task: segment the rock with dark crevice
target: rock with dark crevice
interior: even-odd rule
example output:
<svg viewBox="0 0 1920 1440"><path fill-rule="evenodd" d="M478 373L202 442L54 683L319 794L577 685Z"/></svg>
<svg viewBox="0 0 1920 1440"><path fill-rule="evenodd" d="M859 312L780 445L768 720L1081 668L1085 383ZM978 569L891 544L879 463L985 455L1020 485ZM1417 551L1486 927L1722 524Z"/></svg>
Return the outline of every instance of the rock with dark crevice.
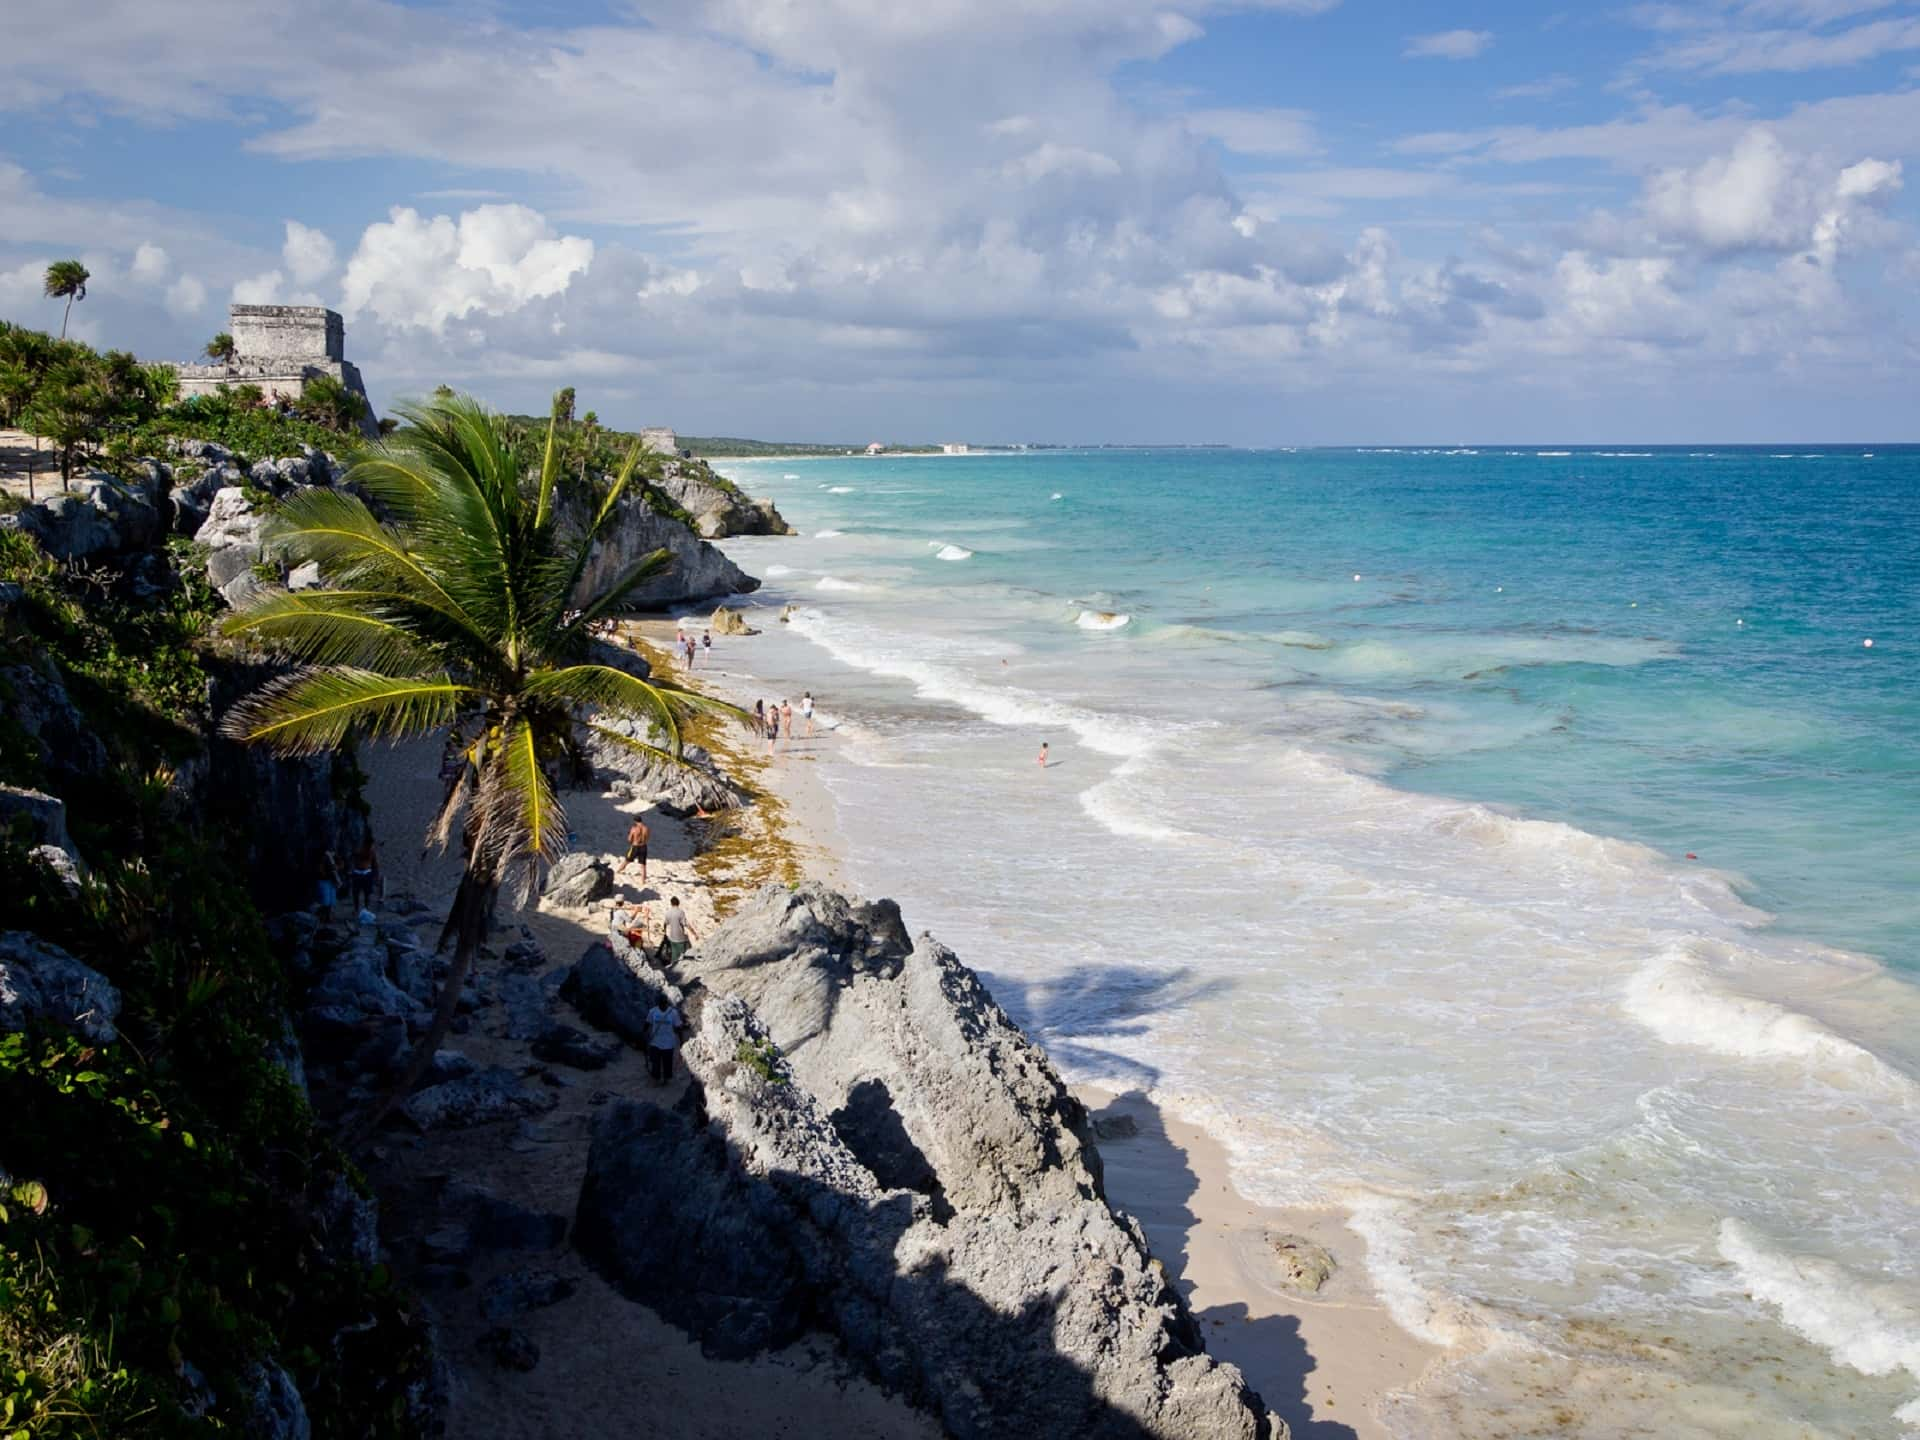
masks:
<svg viewBox="0 0 1920 1440"><path fill-rule="evenodd" d="M920 1402L959 1440L1021 1440L1033 1434L1106 1440L1267 1440L1285 1433L1234 1368L1209 1358L1195 1320L1134 1224L1108 1208L1086 1117L1042 1052L1011 1023L976 976L931 938L908 943L896 909L863 905L818 886L764 889L675 968L698 983L685 1059L692 1080L675 1112L619 1101L599 1112L575 1226L577 1248L622 1292L655 1307L718 1354L743 1355L781 1346L808 1328L830 1330L875 1378Z"/></svg>
<svg viewBox="0 0 1920 1440"><path fill-rule="evenodd" d="M33 1027L58 1027L96 1044L113 1044L118 1038L116 1023L121 1005L120 993L110 981L60 947L26 931L0 932L0 1033L17 1032Z"/></svg>

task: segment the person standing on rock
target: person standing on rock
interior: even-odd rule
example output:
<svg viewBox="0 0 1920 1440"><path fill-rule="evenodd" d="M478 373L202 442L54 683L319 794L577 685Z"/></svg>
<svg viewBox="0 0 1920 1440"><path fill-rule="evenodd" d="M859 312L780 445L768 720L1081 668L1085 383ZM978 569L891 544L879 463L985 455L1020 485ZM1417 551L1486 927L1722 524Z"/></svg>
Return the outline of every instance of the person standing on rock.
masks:
<svg viewBox="0 0 1920 1440"><path fill-rule="evenodd" d="M629 865L637 863L640 868L640 876L643 886L648 880L648 844L650 836L649 828L640 817L636 815L628 833L628 847L625 858L616 871L616 879Z"/></svg>
<svg viewBox="0 0 1920 1440"><path fill-rule="evenodd" d="M349 869L350 902L357 918L360 913L370 910L376 887L379 862L375 844L370 834L363 838L353 853Z"/></svg>
<svg viewBox="0 0 1920 1440"><path fill-rule="evenodd" d="M676 895L670 899L663 916L663 933L670 963L678 963L689 947L692 940L696 939L687 922L686 913Z"/></svg>
<svg viewBox="0 0 1920 1440"><path fill-rule="evenodd" d="M679 1032L683 1022L682 1016L667 995L663 994L645 1016L648 1029L647 1060L651 1078L656 1085L667 1085L673 1079L674 1053L679 1043Z"/></svg>

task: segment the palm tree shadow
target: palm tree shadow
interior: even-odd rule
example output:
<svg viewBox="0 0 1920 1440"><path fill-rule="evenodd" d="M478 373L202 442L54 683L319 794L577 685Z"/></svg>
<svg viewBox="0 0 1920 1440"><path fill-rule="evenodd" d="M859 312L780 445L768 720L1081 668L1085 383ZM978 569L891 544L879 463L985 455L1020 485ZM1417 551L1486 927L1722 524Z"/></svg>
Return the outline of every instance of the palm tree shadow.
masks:
<svg viewBox="0 0 1920 1440"><path fill-rule="evenodd" d="M1191 1303L1193 1291L1191 1246L1201 1221L1190 1205L1201 1184L1184 1151L1167 1135L1162 1110L1139 1089L1118 1096L1089 1116L1096 1132L1109 1135L1100 1142L1111 1202L1139 1220L1152 1250L1166 1266L1175 1289ZM1316 1416L1307 1391L1306 1377L1319 1367L1296 1316L1281 1314L1252 1317L1246 1304L1236 1303L1194 1312L1209 1353L1237 1366L1274 1415L1286 1421L1294 1440L1358 1440L1357 1431L1343 1422ZM1129 1176L1149 1177L1129 1185ZM1130 1205L1128 1191L1139 1197Z"/></svg>
<svg viewBox="0 0 1920 1440"><path fill-rule="evenodd" d="M1201 979L1188 966L1169 971L1127 965L1087 965L1044 980L1024 981L1010 975L980 972L1001 1007L1065 1069L1087 1084L1149 1089L1160 1079L1158 1067L1109 1050L1102 1042L1137 1039L1147 1033L1149 1017L1186 1007L1224 992L1231 984L1222 978Z"/></svg>

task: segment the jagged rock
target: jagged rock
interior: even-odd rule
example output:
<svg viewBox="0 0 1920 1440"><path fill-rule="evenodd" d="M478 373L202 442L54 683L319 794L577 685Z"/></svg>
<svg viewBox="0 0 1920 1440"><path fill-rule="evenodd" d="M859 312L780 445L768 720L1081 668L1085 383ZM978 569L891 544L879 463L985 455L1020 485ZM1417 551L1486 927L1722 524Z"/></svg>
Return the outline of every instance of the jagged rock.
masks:
<svg viewBox="0 0 1920 1440"><path fill-rule="evenodd" d="M534 1057L543 1061L586 1071L602 1070L622 1052L621 1040L610 1038L597 1039L574 1027L553 1022L536 1037L531 1048Z"/></svg>
<svg viewBox="0 0 1920 1440"><path fill-rule="evenodd" d="M193 536L196 543L208 547L207 564L208 579L231 606L241 607L259 586L252 568L262 560L264 517L255 512L251 502L240 488L225 488L214 494L207 518Z"/></svg>
<svg viewBox="0 0 1920 1440"><path fill-rule="evenodd" d="M467 1229L475 1254L525 1250L550 1250L558 1247L567 1239L568 1219L562 1215L532 1210L475 1187L458 1186L447 1196L446 1207Z"/></svg>
<svg viewBox="0 0 1920 1440"><path fill-rule="evenodd" d="M1322 1289L1337 1268L1334 1258L1324 1247L1309 1239L1295 1234L1268 1234L1267 1240L1278 1264L1281 1283L1291 1289L1306 1293L1316 1293Z"/></svg>
<svg viewBox="0 0 1920 1440"><path fill-rule="evenodd" d="M633 609L658 608L757 589L760 582L744 572L715 547L701 539L676 518L655 513L642 495L621 500L616 516L596 544L574 593L575 603L584 603L629 574L637 563L658 549L668 549L674 561L668 570L630 590L624 604ZM572 497L561 506L561 524L579 533L588 519L584 501Z"/></svg>
<svg viewBox="0 0 1920 1440"><path fill-rule="evenodd" d="M545 900L552 904L576 908L585 907L612 894L614 886L612 859L579 851L564 856L552 866L543 893Z"/></svg>
<svg viewBox="0 0 1920 1440"><path fill-rule="evenodd" d="M61 948L25 931L0 932L0 1033L18 1032L32 1025L59 1026L97 1044L112 1044L118 1037L115 1022L122 1002L115 985Z"/></svg>
<svg viewBox="0 0 1920 1440"><path fill-rule="evenodd" d="M550 1012L568 970L558 967L539 978L525 974L506 974L498 978L496 990L500 1012L490 1027L491 1033L505 1038L532 1040L541 1035L551 1023Z"/></svg>
<svg viewBox="0 0 1920 1440"><path fill-rule="evenodd" d="M481 1068L472 1058L459 1051L448 1049L439 1049L430 1057L427 1070L422 1079L421 1089L448 1081L472 1075Z"/></svg>
<svg viewBox="0 0 1920 1440"><path fill-rule="evenodd" d="M49 663L45 668L25 663L0 667L0 694L8 718L36 743L36 757L42 771L51 782L91 778L107 770L108 756L103 742L74 705L62 679Z"/></svg>
<svg viewBox="0 0 1920 1440"><path fill-rule="evenodd" d="M464 1128L522 1115L542 1113L555 1107L559 1098L546 1090L527 1087L511 1072L499 1067L492 1067L423 1089L410 1096L400 1107L407 1119L422 1132Z"/></svg>
<svg viewBox="0 0 1920 1440"><path fill-rule="evenodd" d="M1138 1125L1134 1116L1123 1114L1114 1116L1094 1119L1090 1123L1097 1139L1106 1140L1116 1140L1132 1138L1138 1134Z"/></svg>
<svg viewBox="0 0 1920 1440"><path fill-rule="evenodd" d="M33 789L0 784L0 832L17 823L23 827L24 838L35 844L56 846L63 850L71 848L66 824L64 800Z"/></svg>
<svg viewBox="0 0 1920 1440"><path fill-rule="evenodd" d="M645 1047L648 1031L645 1017L663 995L677 1005L685 999L683 993L664 974L646 962L640 951L619 937L590 946L568 974L559 991L591 1026L616 1033L637 1047Z"/></svg>
<svg viewBox="0 0 1920 1440"><path fill-rule="evenodd" d="M298 591L319 587L321 583L321 571L317 561L308 561L289 570L286 580L286 588L291 591Z"/></svg>
<svg viewBox="0 0 1920 1440"><path fill-rule="evenodd" d="M25 506L7 518L11 528L23 529L34 535L49 555L56 559L91 560L133 553L153 543L163 529L162 513L154 497L103 472L93 472L72 482L72 487Z"/></svg>
<svg viewBox="0 0 1920 1440"><path fill-rule="evenodd" d="M660 748L665 740L640 721L603 715L596 723L599 728L576 727L575 736L603 786L624 779L631 787L631 794L685 815L703 809L710 811L740 807L746 798L701 746L684 746L679 765L650 752L633 749L602 732L611 731Z"/></svg>
<svg viewBox="0 0 1920 1440"><path fill-rule="evenodd" d="M560 1303L573 1295L578 1287L574 1281L548 1270L518 1270L499 1275L487 1286L481 1302L482 1313L491 1321L503 1323L520 1314Z"/></svg>
<svg viewBox="0 0 1920 1440"><path fill-rule="evenodd" d="M303 1400L290 1375L276 1362L254 1362L243 1374L246 1415L243 1432L247 1440L310 1440L311 1425Z"/></svg>
<svg viewBox="0 0 1920 1440"><path fill-rule="evenodd" d="M1030 1436L1261 1440L1278 1429L1235 1368L1207 1357L1197 1324L1134 1226L1108 1209L1084 1116L1045 1057L1003 1014L976 977L929 937L907 947L897 911L809 886L761 891L680 966L700 979L685 1058L692 1080L677 1112L617 1103L598 1115L576 1225L576 1244L608 1280L729 1355L777 1346L807 1328L830 1329L875 1377L923 1402L959 1440Z"/></svg>
<svg viewBox="0 0 1920 1440"><path fill-rule="evenodd" d="M704 462L668 461L663 467L658 487L693 517L698 534L707 539L719 539L737 535L786 535L794 533L770 500L750 498L733 483L717 475Z"/></svg>
<svg viewBox="0 0 1920 1440"><path fill-rule="evenodd" d="M526 972L537 970L546 964L545 952L536 941L522 940L507 946L502 956L503 962L509 969Z"/></svg>
<svg viewBox="0 0 1920 1440"><path fill-rule="evenodd" d="M33 848L29 853L29 860L52 872L69 895L77 895L83 887L83 878L74 856L68 851L56 845L42 845Z"/></svg>
<svg viewBox="0 0 1920 1440"><path fill-rule="evenodd" d="M749 626L739 610L723 606L715 609L710 619L710 628L714 634L725 636L751 636L761 633Z"/></svg>
<svg viewBox="0 0 1920 1440"><path fill-rule="evenodd" d="M630 648L596 637L589 639L586 659L590 663L608 666L643 680L650 678L652 672L650 662Z"/></svg>
<svg viewBox="0 0 1920 1440"><path fill-rule="evenodd" d="M519 1372L529 1372L538 1366L540 1355L538 1345L529 1337L512 1328L501 1326L488 1330L479 1337L478 1347L503 1369Z"/></svg>

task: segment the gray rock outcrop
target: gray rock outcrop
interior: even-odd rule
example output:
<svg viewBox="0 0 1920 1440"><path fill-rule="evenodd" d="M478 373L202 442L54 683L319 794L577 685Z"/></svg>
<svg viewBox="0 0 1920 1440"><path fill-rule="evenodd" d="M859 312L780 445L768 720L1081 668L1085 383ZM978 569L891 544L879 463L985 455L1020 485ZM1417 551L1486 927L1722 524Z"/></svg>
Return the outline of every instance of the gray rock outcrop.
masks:
<svg viewBox="0 0 1920 1440"><path fill-rule="evenodd" d="M0 518L9 526L32 533L49 555L62 560L101 560L137 552L152 544L164 532L164 480L155 487L142 480L130 485L101 471L77 478L70 487Z"/></svg>
<svg viewBox="0 0 1920 1440"><path fill-rule="evenodd" d="M53 1026L70 1031L95 1044L112 1044L118 1039L115 1023L121 1006L119 991L104 977L63 949L25 931L0 932L0 1033L15 1032L34 1026Z"/></svg>
<svg viewBox="0 0 1920 1440"><path fill-rule="evenodd" d="M647 961L640 951L617 935L588 948L563 981L560 993L589 1024L620 1036L636 1047L645 1047L648 1033L645 1017L663 995L676 1005L683 1001L683 992Z"/></svg>
<svg viewBox="0 0 1920 1440"><path fill-rule="evenodd" d="M230 606L243 606L260 587L253 568L264 559L263 531L266 518L256 512L246 494L239 488L225 488L214 494L207 518L193 536L196 543L208 547L207 577Z"/></svg>
<svg viewBox="0 0 1920 1440"><path fill-rule="evenodd" d="M1134 1225L1108 1208L1083 1113L1048 1062L953 954L927 936L912 943L891 903L860 904L816 885L766 888L676 967L690 994L694 1033L683 1053L694 1081L676 1112L623 1103L600 1113L576 1222L576 1245L618 1289L657 1308L722 1354L745 1354L787 1342L809 1327L830 1330L878 1379L917 1398L960 1440L1041 1435L1109 1440L1252 1440L1284 1434L1234 1368L1207 1357L1196 1323Z"/></svg>
<svg viewBox="0 0 1920 1440"><path fill-rule="evenodd" d="M625 736L661 750L665 745L665 737L641 722L622 717L602 716L593 725L577 727L575 736L601 784L626 783L628 793L682 818L702 810L712 811L735 808L747 803L745 793L723 772L703 747L684 745L679 763L654 753L623 744L614 736Z"/></svg>
<svg viewBox="0 0 1920 1440"><path fill-rule="evenodd" d="M737 535L787 535L795 533L770 500L752 498L702 462L673 460L666 462L656 485L694 518L695 527L701 538L716 539Z"/></svg>
<svg viewBox="0 0 1920 1440"><path fill-rule="evenodd" d="M613 874L614 865L611 859L582 852L576 852L564 856L551 867L543 892L544 899L549 903L574 908L584 907L611 895L614 887Z"/></svg>
<svg viewBox="0 0 1920 1440"><path fill-rule="evenodd" d="M642 496L622 500L615 517L595 547L575 592L576 602L584 603L621 579L633 566L657 549L666 549L674 559L670 568L630 591L624 608L643 610L756 590L760 584L679 520L653 511ZM562 524L584 525L584 503L575 498L561 507Z"/></svg>

